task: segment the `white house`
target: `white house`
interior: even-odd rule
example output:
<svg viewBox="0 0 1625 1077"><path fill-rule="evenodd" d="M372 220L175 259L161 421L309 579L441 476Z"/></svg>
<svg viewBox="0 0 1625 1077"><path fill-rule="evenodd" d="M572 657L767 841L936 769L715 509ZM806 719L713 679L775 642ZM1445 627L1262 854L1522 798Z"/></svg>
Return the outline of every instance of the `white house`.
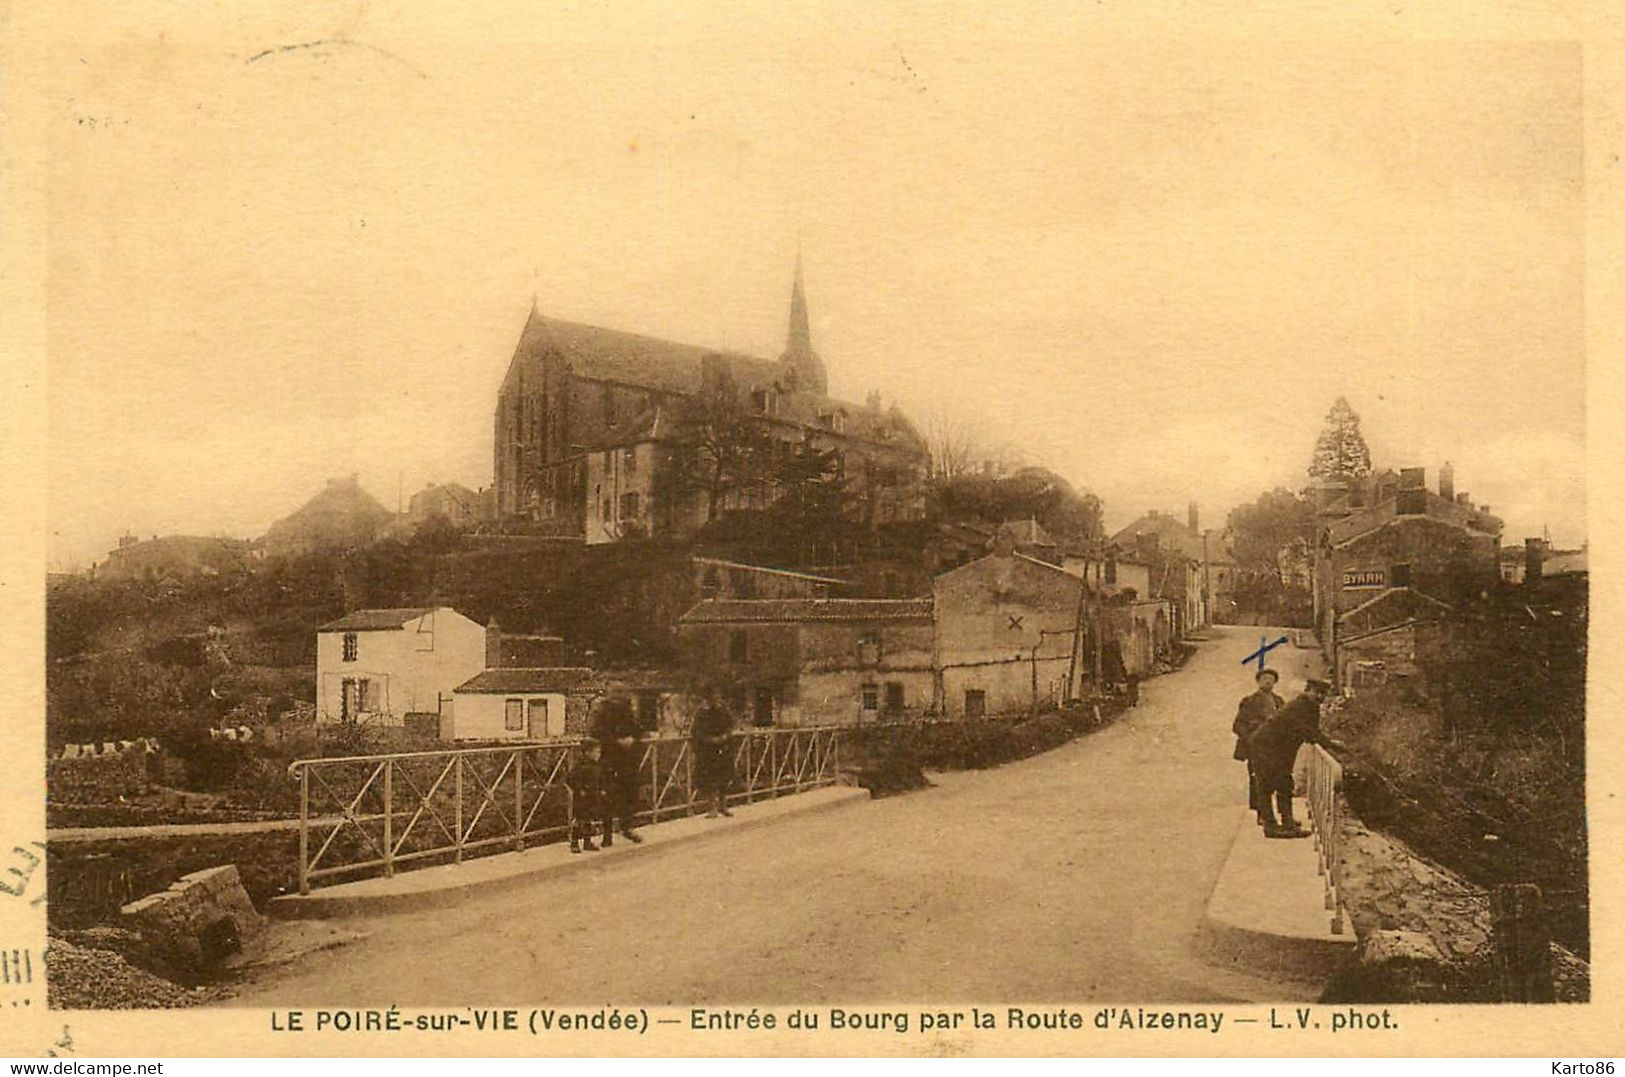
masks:
<svg viewBox="0 0 1625 1077"><path fill-rule="evenodd" d="M593 678L593 670L577 667L546 668L496 668L483 670L455 688L455 716L449 736L461 740L538 740L561 737L566 734L567 701L571 694L579 691Z"/></svg>
<svg viewBox="0 0 1625 1077"><path fill-rule="evenodd" d="M442 724L449 715L454 689L484 668L486 656L486 628L448 606L357 610L317 628L317 722L361 720L403 726L408 714L439 714Z"/></svg>

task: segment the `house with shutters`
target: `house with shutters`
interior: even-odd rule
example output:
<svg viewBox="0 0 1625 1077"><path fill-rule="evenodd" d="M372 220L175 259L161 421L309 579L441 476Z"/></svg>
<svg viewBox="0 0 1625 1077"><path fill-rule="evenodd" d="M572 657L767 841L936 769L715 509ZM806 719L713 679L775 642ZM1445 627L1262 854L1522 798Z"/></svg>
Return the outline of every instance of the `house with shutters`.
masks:
<svg viewBox="0 0 1625 1077"><path fill-rule="evenodd" d="M412 726L430 735L438 735L441 724L451 717L454 689L485 667L487 644L485 627L449 607L359 609L317 627L316 705L318 723L358 722L392 726Z"/></svg>
<svg viewBox="0 0 1625 1077"><path fill-rule="evenodd" d="M1339 685L1345 687L1415 674L1418 626L1433 623L1489 592L1499 581L1501 521L1454 487L1454 474L1448 463L1440 474L1438 490L1427 489L1425 469L1418 467L1377 473L1350 482L1323 485L1318 492L1317 527L1313 569L1316 631Z"/></svg>

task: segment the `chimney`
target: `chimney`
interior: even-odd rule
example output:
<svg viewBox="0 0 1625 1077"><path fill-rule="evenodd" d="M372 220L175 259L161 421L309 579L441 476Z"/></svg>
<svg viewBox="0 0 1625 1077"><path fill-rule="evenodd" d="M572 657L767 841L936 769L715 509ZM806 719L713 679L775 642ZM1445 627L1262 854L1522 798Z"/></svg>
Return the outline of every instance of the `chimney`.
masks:
<svg viewBox="0 0 1625 1077"><path fill-rule="evenodd" d="M1458 504L1468 508L1472 508L1472 504L1469 492L1463 491L1456 494L1454 500Z"/></svg>
<svg viewBox="0 0 1625 1077"><path fill-rule="evenodd" d="M1438 490L1440 497L1448 501L1453 501L1455 497L1453 466L1447 461L1440 470L1438 482Z"/></svg>
<svg viewBox="0 0 1625 1077"><path fill-rule="evenodd" d="M1542 578L1544 555L1544 544L1542 538L1525 538L1525 557L1524 586L1532 588L1538 586Z"/></svg>
<svg viewBox="0 0 1625 1077"><path fill-rule="evenodd" d="M876 390L870 392L867 397L866 401L868 408L872 411L878 412L882 410L882 398L880 392Z"/></svg>
<svg viewBox="0 0 1625 1077"><path fill-rule="evenodd" d="M1400 470L1399 485L1401 489L1418 489L1425 488L1425 468L1419 467L1407 467Z"/></svg>
<svg viewBox="0 0 1625 1077"><path fill-rule="evenodd" d="M484 664L487 669L498 668L502 667L502 648L501 644L502 632L497 619L492 617L486 628L485 645L485 660Z"/></svg>
<svg viewBox="0 0 1625 1077"><path fill-rule="evenodd" d="M1199 510L1198 505L1195 501L1191 501L1188 505L1188 528L1193 533L1199 534Z"/></svg>

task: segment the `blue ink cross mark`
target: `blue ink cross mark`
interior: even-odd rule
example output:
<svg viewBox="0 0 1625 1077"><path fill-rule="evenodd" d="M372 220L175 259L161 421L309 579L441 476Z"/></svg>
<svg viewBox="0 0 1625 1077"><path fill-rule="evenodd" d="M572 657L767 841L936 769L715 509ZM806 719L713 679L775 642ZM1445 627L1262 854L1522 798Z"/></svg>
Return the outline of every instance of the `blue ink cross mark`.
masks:
<svg viewBox="0 0 1625 1077"><path fill-rule="evenodd" d="M1241 664L1246 665L1256 660L1260 673L1265 667L1265 659L1268 652L1274 648L1288 643L1289 637L1283 635L1272 643L1267 641L1267 637L1260 637L1260 648L1241 660Z"/></svg>

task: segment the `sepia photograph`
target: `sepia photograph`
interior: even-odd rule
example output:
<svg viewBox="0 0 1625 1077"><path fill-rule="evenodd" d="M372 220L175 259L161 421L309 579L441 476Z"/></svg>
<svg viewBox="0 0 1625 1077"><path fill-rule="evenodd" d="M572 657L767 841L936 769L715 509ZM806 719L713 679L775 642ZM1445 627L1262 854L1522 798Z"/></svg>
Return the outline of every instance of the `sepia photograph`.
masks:
<svg viewBox="0 0 1625 1077"><path fill-rule="evenodd" d="M19 67L39 210L39 554L6 587L41 594L37 629L12 651L41 672L37 705L18 686L15 765L41 778L0 838L3 1006L26 1007L50 1040L4 1045L18 1054L424 1054L485 1032L468 1053L630 1053L694 1054L979 1053L1429 1053L1424 1025L1519 1012L1592 1013L1592 930L1618 914L1591 870L1597 747L1588 724L1587 73L1582 27L1559 5L1475 16L1354 3L1216 16L1071 6L475 4L152 5L8 16L32 61Z"/></svg>

